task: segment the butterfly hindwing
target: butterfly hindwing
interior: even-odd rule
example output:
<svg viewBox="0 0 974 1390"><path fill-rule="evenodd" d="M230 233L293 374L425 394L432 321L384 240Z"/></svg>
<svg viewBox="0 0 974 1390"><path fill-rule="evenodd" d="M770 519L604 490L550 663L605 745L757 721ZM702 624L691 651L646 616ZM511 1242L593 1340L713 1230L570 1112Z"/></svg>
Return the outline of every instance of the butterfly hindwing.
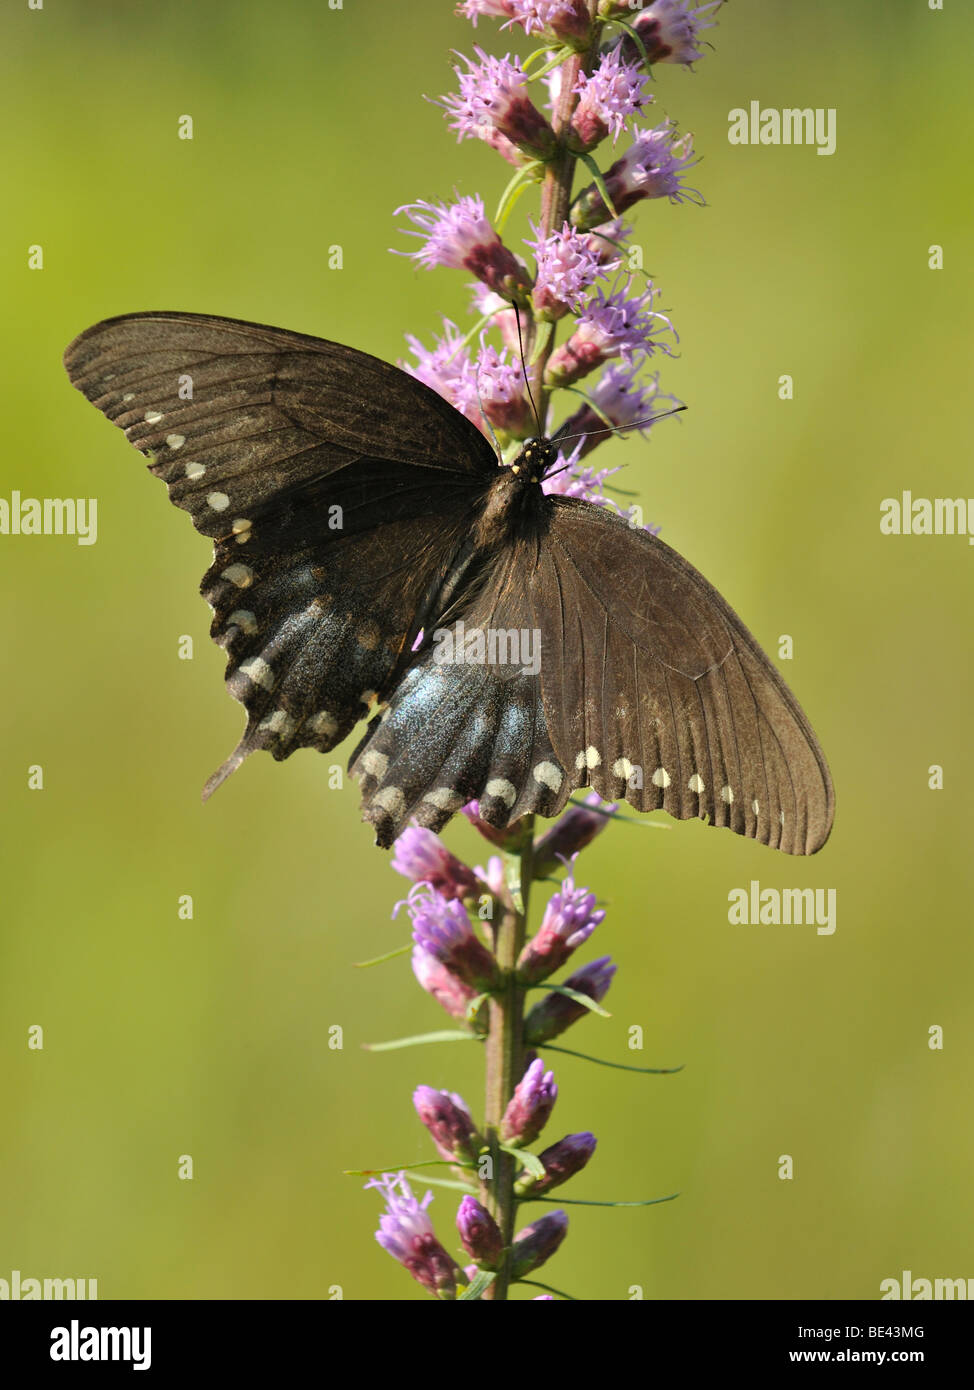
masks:
<svg viewBox="0 0 974 1390"><path fill-rule="evenodd" d="M535 633L529 628L528 577L537 557L537 545L511 543L497 558L493 578L465 611L462 619L437 630L445 642L429 642L398 687L382 717L375 720L349 767L361 783L364 818L374 824L378 844L388 846L410 820L438 831L463 804L477 799L483 820L500 828L532 812L552 817L565 806L571 783L553 750L548 733L539 677L535 665Z"/></svg>
<svg viewBox="0 0 974 1390"><path fill-rule="evenodd" d="M590 786L608 799L625 798L642 812L660 808L681 819L699 817L792 854L815 853L829 836L834 804L829 770L810 726L784 681L720 595L692 566L652 535L631 527L608 511L573 499L553 498L551 523L532 582L534 619L543 630L541 682L551 741L576 786Z"/></svg>

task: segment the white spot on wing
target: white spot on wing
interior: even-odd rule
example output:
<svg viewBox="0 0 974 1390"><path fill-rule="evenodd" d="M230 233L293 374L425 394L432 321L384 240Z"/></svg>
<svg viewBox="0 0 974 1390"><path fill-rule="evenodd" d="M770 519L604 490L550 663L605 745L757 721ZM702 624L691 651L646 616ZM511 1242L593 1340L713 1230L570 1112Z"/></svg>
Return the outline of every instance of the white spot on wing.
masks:
<svg viewBox="0 0 974 1390"><path fill-rule="evenodd" d="M372 799L373 804L385 810L394 818L399 818L405 810L405 799L401 790L394 786L387 786L378 791Z"/></svg>
<svg viewBox="0 0 974 1390"><path fill-rule="evenodd" d="M612 769L615 776L628 781L634 770L633 763L627 758L623 757L615 762Z"/></svg>
<svg viewBox="0 0 974 1390"><path fill-rule="evenodd" d="M602 760L599 752L592 744L585 749L579 752L576 757L576 768L580 770L584 768L591 770L599 766Z"/></svg>
<svg viewBox="0 0 974 1390"><path fill-rule="evenodd" d="M499 778L489 780L486 786L486 793L489 797L499 799L509 808L513 806L517 798L517 791L513 784L506 779Z"/></svg>
<svg viewBox="0 0 974 1390"><path fill-rule="evenodd" d="M439 809L452 812L460 809L464 802L464 798L454 790L446 787L439 787L431 790L424 795L423 800L435 806Z"/></svg>
<svg viewBox="0 0 974 1390"><path fill-rule="evenodd" d="M135 392L126 392L121 398L123 403L127 403L135 399Z"/></svg>
<svg viewBox="0 0 974 1390"><path fill-rule="evenodd" d="M239 670L246 675L251 682L269 691L273 690L275 683L275 677L272 668L261 657L256 657L241 664Z"/></svg>
<svg viewBox="0 0 974 1390"><path fill-rule="evenodd" d="M163 413L155 410L147 410L144 414L144 422L151 424L156 424L163 419Z"/></svg>
<svg viewBox="0 0 974 1390"><path fill-rule="evenodd" d="M226 510L229 505L229 498L225 493L219 492L213 492L207 495L207 502L210 508L218 512Z"/></svg>
<svg viewBox="0 0 974 1390"><path fill-rule="evenodd" d="M237 518L232 524L232 531L236 537L237 543L240 544L247 542L251 537L251 529L252 523L249 519Z"/></svg>
<svg viewBox="0 0 974 1390"><path fill-rule="evenodd" d="M692 792L698 795L703 793L705 789L705 784L700 774L694 773L691 777L688 783L688 789Z"/></svg>
<svg viewBox="0 0 974 1390"><path fill-rule="evenodd" d="M223 571L221 577L227 580L239 588L249 587L253 583L254 575L253 569L241 564L233 564Z"/></svg>
<svg viewBox="0 0 974 1390"><path fill-rule="evenodd" d="M756 799L752 801L752 809L756 817L760 814L760 810L758 801Z"/></svg>
<svg viewBox="0 0 974 1390"><path fill-rule="evenodd" d="M203 476L206 471L205 465L197 461L187 461L184 468L186 477L191 480L195 480Z"/></svg>
<svg viewBox="0 0 974 1390"><path fill-rule="evenodd" d="M177 433L172 433L166 436L166 443L169 448L174 451L179 449L185 442L185 436Z"/></svg>
<svg viewBox="0 0 974 1390"><path fill-rule="evenodd" d="M556 764L548 760L545 760L536 765L533 770L533 777L538 782L556 793L560 790L564 777L562 769Z"/></svg>
<svg viewBox="0 0 974 1390"><path fill-rule="evenodd" d="M388 756L376 750L366 750L361 757L360 762L366 773L378 779L382 778L388 766Z"/></svg>
<svg viewBox="0 0 974 1390"><path fill-rule="evenodd" d="M724 785L720 790L721 799L728 805L733 804L734 796L733 790L730 785Z"/></svg>
<svg viewBox="0 0 974 1390"><path fill-rule="evenodd" d="M328 737L332 737L337 731L339 727L338 721L332 713L326 710L322 710L313 716L308 724L314 733Z"/></svg>
<svg viewBox="0 0 974 1390"><path fill-rule="evenodd" d="M656 787L663 789L667 788L670 784L671 779L665 768L659 767L653 772L651 780Z"/></svg>
<svg viewBox="0 0 974 1390"><path fill-rule="evenodd" d="M229 615L228 624L234 624L238 627L247 635L253 635L258 631L256 619L254 614L248 610L236 610Z"/></svg>
<svg viewBox="0 0 974 1390"><path fill-rule="evenodd" d="M282 709L278 709L269 716L258 725L258 731L264 731L274 733L283 741L289 739L293 733L295 728L294 720Z"/></svg>

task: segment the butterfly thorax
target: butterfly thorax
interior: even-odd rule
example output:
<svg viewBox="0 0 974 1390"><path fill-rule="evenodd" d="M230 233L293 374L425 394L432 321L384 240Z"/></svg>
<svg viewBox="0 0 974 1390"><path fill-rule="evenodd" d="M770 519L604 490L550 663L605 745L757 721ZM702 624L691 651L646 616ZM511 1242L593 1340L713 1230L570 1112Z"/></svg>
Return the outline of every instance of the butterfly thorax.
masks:
<svg viewBox="0 0 974 1390"><path fill-rule="evenodd" d="M489 488L471 539L476 550L496 553L498 547L529 534L537 534L545 528L545 522L550 506L541 486L545 467L554 459L555 451L546 440L535 440L528 443L511 465L499 469Z"/></svg>

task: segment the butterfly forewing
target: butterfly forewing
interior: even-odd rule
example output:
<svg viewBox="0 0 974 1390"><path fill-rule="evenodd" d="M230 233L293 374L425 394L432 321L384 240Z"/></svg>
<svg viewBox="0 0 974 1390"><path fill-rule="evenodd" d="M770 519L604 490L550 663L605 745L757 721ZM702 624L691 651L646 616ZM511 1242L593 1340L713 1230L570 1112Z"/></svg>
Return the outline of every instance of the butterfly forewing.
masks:
<svg viewBox="0 0 974 1390"><path fill-rule="evenodd" d="M106 321L80 335L64 356L71 381L150 458L149 469L166 481L173 502L191 513L196 528L215 540L214 560L201 586L215 613L210 634L228 650L227 687L247 708L248 728L238 748L207 786L210 791L256 747L282 758L302 745L326 751L335 745L386 691L422 620L423 607L440 586L497 462L482 435L434 392L399 370L350 348L280 330L207 316L151 314Z"/></svg>

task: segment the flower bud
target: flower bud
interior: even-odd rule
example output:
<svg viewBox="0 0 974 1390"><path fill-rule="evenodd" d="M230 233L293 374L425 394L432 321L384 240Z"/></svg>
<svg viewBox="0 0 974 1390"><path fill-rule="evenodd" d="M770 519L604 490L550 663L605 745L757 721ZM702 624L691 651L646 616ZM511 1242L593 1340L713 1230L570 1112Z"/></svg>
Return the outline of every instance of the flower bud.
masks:
<svg viewBox="0 0 974 1390"><path fill-rule="evenodd" d="M478 895L483 889L475 873L452 853L435 833L425 827L411 826L404 830L395 841L391 867L415 882L427 883L447 899L459 899Z"/></svg>
<svg viewBox="0 0 974 1390"><path fill-rule="evenodd" d="M413 1100L419 1118L427 1128L441 1157L449 1161L473 1165L485 1143L477 1130L466 1104L460 1095L422 1085L414 1091Z"/></svg>
<svg viewBox="0 0 974 1390"><path fill-rule="evenodd" d="M482 1269L494 1270L499 1264L504 1251L502 1234L495 1220L473 1195L465 1195L462 1200L457 1215L457 1227L464 1250Z"/></svg>
<svg viewBox="0 0 974 1390"><path fill-rule="evenodd" d="M412 967L417 980L422 987L435 998L452 1017L471 1026L477 1034L487 1033L488 1023L488 1010L486 1001L481 1004L472 1020L467 1017L468 1006L477 995L478 991L456 978L436 957L415 945L412 956Z"/></svg>
<svg viewBox="0 0 974 1390"><path fill-rule="evenodd" d="M553 992L547 995L531 1009L525 1020L525 1039L527 1043L535 1045L550 1041L590 1011L583 1005L562 994ZM565 981L565 985L597 1002L601 1002L608 990L616 969L609 956L604 956L582 968Z"/></svg>
<svg viewBox="0 0 974 1390"><path fill-rule="evenodd" d="M500 1131L502 1140L506 1143L524 1146L533 1142L541 1132L549 1118L557 1096L557 1089L552 1071L545 1072L543 1061L539 1058L529 1066L516 1088L503 1117Z"/></svg>
<svg viewBox="0 0 974 1390"><path fill-rule="evenodd" d="M512 1249L512 1279L522 1278L541 1266L556 1252L567 1233L568 1219L564 1211L559 1209L540 1218L523 1229L515 1238Z"/></svg>
<svg viewBox="0 0 974 1390"><path fill-rule="evenodd" d="M604 803L598 793L591 791L585 799L585 805L573 805L542 835L535 840L533 865L535 878L547 877L558 868L561 860L570 859L595 839L609 824L613 813L618 809L618 803ZM597 427L605 428L599 420Z"/></svg>
<svg viewBox="0 0 974 1390"><path fill-rule="evenodd" d="M518 962L518 976L522 983L537 983L559 969L577 948L585 942L605 916L604 910L596 908L596 896L586 889L575 888L574 879L569 875L549 900L538 933L525 945Z"/></svg>
<svg viewBox="0 0 974 1390"><path fill-rule="evenodd" d="M567 1181L587 1165L594 1152L597 1142L595 1136L588 1131L567 1136L545 1150L538 1156L545 1169L545 1176L537 1178L526 1171L519 1176L514 1189L517 1196L540 1195Z"/></svg>

